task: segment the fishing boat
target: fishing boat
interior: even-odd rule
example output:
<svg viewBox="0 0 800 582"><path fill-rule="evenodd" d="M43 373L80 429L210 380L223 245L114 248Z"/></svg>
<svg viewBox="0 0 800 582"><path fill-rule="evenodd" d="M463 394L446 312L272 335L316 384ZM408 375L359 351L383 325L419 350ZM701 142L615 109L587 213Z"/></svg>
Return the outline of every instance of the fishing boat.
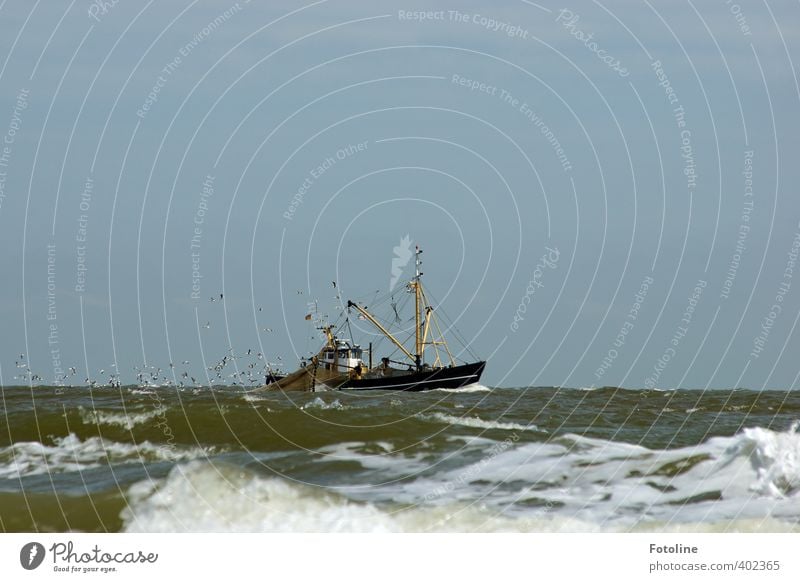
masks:
<svg viewBox="0 0 800 582"><path fill-rule="evenodd" d="M347 303L342 327L350 328L350 315L357 315L358 320L368 322L394 348L390 354L379 359L373 357L373 342L365 350L351 339L337 336L337 325L319 326L325 337L325 343L315 355L303 361L297 371L267 383L262 389L268 390L299 391L354 390L424 391L439 388L458 388L478 383L486 365L485 361L460 362L454 357L443 334L437 316L439 311L430 302L421 281L423 275L420 271L422 249L417 246L415 250L415 276L405 284L405 292L414 299L413 333L403 342L398 336L400 331L393 331L390 323L382 322L365 306L351 299ZM401 322L396 305L392 300L396 324ZM462 342L466 351L472 355L466 343ZM452 324L449 329L457 334Z"/></svg>

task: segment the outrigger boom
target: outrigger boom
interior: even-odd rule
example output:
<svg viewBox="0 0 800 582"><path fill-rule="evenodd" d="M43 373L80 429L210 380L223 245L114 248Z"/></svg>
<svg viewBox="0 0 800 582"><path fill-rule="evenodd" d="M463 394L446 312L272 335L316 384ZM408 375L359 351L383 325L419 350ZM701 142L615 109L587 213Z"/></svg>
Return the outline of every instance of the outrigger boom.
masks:
<svg viewBox="0 0 800 582"><path fill-rule="evenodd" d="M412 355L402 343L398 340L364 308L349 300L347 306L349 308L355 308L360 313L369 321L374 325L390 340L410 359L415 362L419 361L419 356Z"/></svg>

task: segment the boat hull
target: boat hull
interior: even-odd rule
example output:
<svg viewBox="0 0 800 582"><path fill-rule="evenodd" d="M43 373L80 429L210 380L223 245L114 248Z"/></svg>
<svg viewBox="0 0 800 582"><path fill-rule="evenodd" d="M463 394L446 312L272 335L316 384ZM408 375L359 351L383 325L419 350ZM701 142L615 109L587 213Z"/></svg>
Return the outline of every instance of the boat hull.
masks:
<svg viewBox="0 0 800 582"><path fill-rule="evenodd" d="M477 362L463 365L426 371L412 372L406 374L375 378L351 379L336 387L341 390L374 390L407 391L417 392L440 388L458 388L479 382L482 373L487 362Z"/></svg>

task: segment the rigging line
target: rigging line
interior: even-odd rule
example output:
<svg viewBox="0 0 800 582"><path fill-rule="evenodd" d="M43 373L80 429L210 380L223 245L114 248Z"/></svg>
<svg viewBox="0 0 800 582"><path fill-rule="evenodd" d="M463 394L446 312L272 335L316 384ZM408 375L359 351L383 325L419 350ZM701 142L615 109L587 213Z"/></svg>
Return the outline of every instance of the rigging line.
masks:
<svg viewBox="0 0 800 582"><path fill-rule="evenodd" d="M397 318L385 317L381 314L377 314L374 309L370 309L370 314L384 327L389 331L393 331L393 328L402 329L398 324ZM399 300L392 308L397 312L402 312L409 300L410 296L406 295ZM369 309L369 307L365 305L364 309ZM402 324L402 320L398 323ZM381 336L383 334L375 334Z"/></svg>
<svg viewBox="0 0 800 582"><path fill-rule="evenodd" d="M399 322L401 321L399 316L397 307L398 305L394 298L394 296L392 296L392 300L390 304L393 310L395 317L395 323Z"/></svg>
<svg viewBox="0 0 800 582"><path fill-rule="evenodd" d="M399 340L401 344L405 345L410 339L413 335L413 329L406 337ZM386 338L381 333L380 339L373 344L373 350L377 346L374 344L379 344L383 342ZM395 347L390 353L389 351L389 357L393 356L401 349L397 346L392 345Z"/></svg>
<svg viewBox="0 0 800 582"><path fill-rule="evenodd" d="M456 327L452 320L442 306L440 308L443 318L447 324L449 330L452 330L454 336L457 340L473 359L479 359L477 355L469 348L469 343Z"/></svg>
<svg viewBox="0 0 800 582"><path fill-rule="evenodd" d="M351 297L359 303L369 303L369 305L375 306L383 304L387 298L391 296L391 294L387 294L386 296L380 296L381 291L380 289L371 293L367 293L362 295L355 295Z"/></svg>
<svg viewBox="0 0 800 582"><path fill-rule="evenodd" d="M394 289L388 291L381 295L381 289L375 291L371 300L370 304L373 308L381 306L391 299L402 289L406 289L411 280L411 279L403 281L402 288L399 282ZM357 300L361 300L362 303L364 298L371 294L365 294L361 296L353 296Z"/></svg>
<svg viewBox="0 0 800 582"><path fill-rule="evenodd" d="M402 326L403 322L399 315L399 312L402 312L410 301L411 295L409 294L405 294L393 307L395 314L395 320L388 324L388 329L391 329L392 326L397 325L398 327Z"/></svg>
<svg viewBox="0 0 800 582"><path fill-rule="evenodd" d="M444 341L443 344L446 352L449 358L451 365L455 365L455 360L452 354L446 341ZM443 334L439 325L438 318L434 318L433 320L436 327L441 340L444 340ZM437 359L438 357L438 347L437 349Z"/></svg>
<svg viewBox="0 0 800 582"><path fill-rule="evenodd" d="M447 326L448 331L451 331L455 338L474 360L480 359L470 348L468 343L455 326L451 319L447 314L442 305L430 291L430 290L426 288L426 292L437 306L435 310L437 314L440 313Z"/></svg>

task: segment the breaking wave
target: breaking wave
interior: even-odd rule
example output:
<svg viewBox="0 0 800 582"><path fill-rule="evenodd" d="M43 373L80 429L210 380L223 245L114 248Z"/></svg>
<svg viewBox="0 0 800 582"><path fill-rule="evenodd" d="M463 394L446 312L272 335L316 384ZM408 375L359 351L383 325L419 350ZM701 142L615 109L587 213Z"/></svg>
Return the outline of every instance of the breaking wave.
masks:
<svg viewBox="0 0 800 582"><path fill-rule="evenodd" d="M428 415L418 415L422 419L431 419L448 424L491 430L530 431L536 431L543 432L536 425L532 424L524 425L516 423L503 422L499 421L489 421L478 418L479 417L454 416L442 413L435 413Z"/></svg>
<svg viewBox="0 0 800 582"><path fill-rule="evenodd" d="M337 399L327 402L320 397L317 397L312 400L300 406L300 410L345 410L348 408Z"/></svg>
<svg viewBox="0 0 800 582"><path fill-rule="evenodd" d="M53 445L46 445L40 442L22 442L0 449L0 479L15 479L35 475L65 473L114 464L129 462L152 462L167 461L174 462L208 456L213 450L196 447L192 448L181 448L165 445L155 445L146 441L136 444L120 443L97 437L92 437L83 441L73 434L67 436L53 438Z"/></svg>
<svg viewBox="0 0 800 582"><path fill-rule="evenodd" d="M149 412L128 413L124 412L114 412L92 409L85 409L81 406L80 412L83 423L86 424L117 426L129 430L133 429L135 426L144 424L163 414L166 409L156 409Z"/></svg>
<svg viewBox="0 0 800 582"><path fill-rule="evenodd" d="M461 393L491 392L491 388L477 383L475 384L471 384L463 387L457 388L437 388L432 391L434 392Z"/></svg>

